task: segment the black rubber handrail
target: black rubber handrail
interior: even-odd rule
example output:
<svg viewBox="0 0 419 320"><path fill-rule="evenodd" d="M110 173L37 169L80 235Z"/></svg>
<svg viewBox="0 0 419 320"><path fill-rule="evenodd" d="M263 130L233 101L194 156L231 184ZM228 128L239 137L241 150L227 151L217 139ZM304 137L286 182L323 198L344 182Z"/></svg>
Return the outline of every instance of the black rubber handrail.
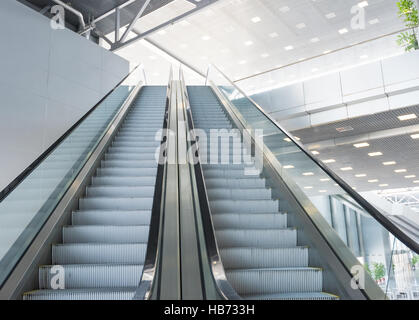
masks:
<svg viewBox="0 0 419 320"><path fill-rule="evenodd" d="M194 166L195 179L197 187L196 193L198 197L203 226L203 232L205 240L208 261L214 282L218 292L224 299L231 300L238 300L242 299L233 288L227 280L217 244L210 206L204 177L199 154L199 146L194 132L195 128L192 114L189 102L188 92L185 83L182 68L180 74L182 89L186 105L188 131L191 135L190 140L191 146L195 146L195 156L197 160Z"/></svg>
<svg viewBox="0 0 419 320"><path fill-rule="evenodd" d="M95 105L82 117L75 123L60 137L47 149L35 160L26 168L10 183L0 192L0 203L31 173L41 164L43 160L59 146L61 142L73 132L93 111L116 90L119 86L139 68L141 65L140 63L113 88Z"/></svg>
<svg viewBox="0 0 419 320"><path fill-rule="evenodd" d="M160 227L162 216L162 199L164 192L165 185L164 176L165 167L167 162L166 159L167 156L164 147L167 142L167 135L169 111L170 104L171 86L173 75L172 67L170 70L169 79L166 96L166 104L162 130L163 128L162 137L160 148L159 160L155 185L151 215L149 235L147 244L147 248L144 265L139 287L134 298L136 300L147 300L151 299L154 282L156 275L159 254L160 232Z"/></svg>
<svg viewBox="0 0 419 320"><path fill-rule="evenodd" d="M393 223L378 210L366 200L342 179L325 165L312 156L309 151L275 120L268 114L261 107L222 72L219 68L214 65L209 66L214 67L233 87L252 103L255 108L256 108L274 125L286 136L304 153L328 175L348 194L367 212L374 218L387 230L395 236L399 240L416 253L419 254L419 244L413 239L406 234L397 226ZM208 72L207 81L208 84L208 77L210 72Z"/></svg>

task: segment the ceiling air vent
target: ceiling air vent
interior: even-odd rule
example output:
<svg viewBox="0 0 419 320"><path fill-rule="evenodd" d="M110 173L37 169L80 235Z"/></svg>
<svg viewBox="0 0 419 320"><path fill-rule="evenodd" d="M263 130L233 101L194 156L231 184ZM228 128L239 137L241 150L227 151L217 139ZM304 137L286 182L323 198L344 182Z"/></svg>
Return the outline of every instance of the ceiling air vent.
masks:
<svg viewBox="0 0 419 320"><path fill-rule="evenodd" d="M346 132L354 130L354 128L350 126L346 126L344 127L340 127L335 129L340 133Z"/></svg>

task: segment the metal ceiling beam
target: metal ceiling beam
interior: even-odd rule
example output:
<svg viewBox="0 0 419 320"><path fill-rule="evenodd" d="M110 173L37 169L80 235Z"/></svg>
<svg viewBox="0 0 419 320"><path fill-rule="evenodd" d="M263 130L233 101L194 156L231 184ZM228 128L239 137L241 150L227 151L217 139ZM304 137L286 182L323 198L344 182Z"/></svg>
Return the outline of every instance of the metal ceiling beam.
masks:
<svg viewBox="0 0 419 320"><path fill-rule="evenodd" d="M132 30L135 24L142 15L147 7L151 1L152 0L146 0L142 7L140 9L136 14L135 16L124 33L121 38L118 42L119 42L123 43L128 35Z"/></svg>
<svg viewBox="0 0 419 320"><path fill-rule="evenodd" d="M137 34L137 36L131 39L124 42L120 41L120 42L115 44L111 49L111 51L115 51L123 48L149 36L168 26L186 18L215 3L220 0L200 0L202 1L193 3L197 6L195 8L174 18L163 23L143 33Z"/></svg>

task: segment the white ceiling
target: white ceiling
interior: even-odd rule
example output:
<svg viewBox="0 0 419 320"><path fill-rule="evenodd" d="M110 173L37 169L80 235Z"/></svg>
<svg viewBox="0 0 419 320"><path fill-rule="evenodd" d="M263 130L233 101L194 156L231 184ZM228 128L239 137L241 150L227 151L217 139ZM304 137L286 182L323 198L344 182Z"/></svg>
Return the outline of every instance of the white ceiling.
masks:
<svg viewBox="0 0 419 320"><path fill-rule="evenodd" d="M397 15L396 1L390 0L368 0L368 4L365 8L365 30L351 30L352 8L358 4L360 0L220 0L213 5L178 23L171 25L149 37L152 41L205 73L207 67L210 62L222 68L225 73L235 80L321 54L325 51L337 49L377 37L403 28L402 21ZM194 7L188 0L176 0L175 1L141 19L136 25L136 29L143 32ZM353 59L347 59L346 64L354 64L360 56L375 58L401 51L394 43L394 37L372 44L362 45ZM163 74L164 63L150 59L150 50L144 47L144 43L138 42L120 51L120 55L143 61L149 72ZM164 83L168 77L153 76L155 83ZM338 31L345 28L349 31L341 35ZM285 50L289 46L293 46L293 50ZM307 64L306 68L312 70L312 66Z"/></svg>

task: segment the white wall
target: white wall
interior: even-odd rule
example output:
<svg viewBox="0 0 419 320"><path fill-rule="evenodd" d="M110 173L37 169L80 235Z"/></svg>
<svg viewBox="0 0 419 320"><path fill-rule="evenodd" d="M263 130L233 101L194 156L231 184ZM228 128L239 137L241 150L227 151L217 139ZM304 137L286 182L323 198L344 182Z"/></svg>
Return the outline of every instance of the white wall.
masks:
<svg viewBox="0 0 419 320"><path fill-rule="evenodd" d="M419 50L390 58L314 78L270 91L252 95L255 100L288 130L294 130L381 112L412 106L419 104Z"/></svg>
<svg viewBox="0 0 419 320"><path fill-rule="evenodd" d="M50 26L50 20L29 8L14 0L2 0L0 4L0 38L2 42L0 55L0 191L6 186L92 107L129 72L129 63L124 59L104 49L69 30L53 30Z"/></svg>

